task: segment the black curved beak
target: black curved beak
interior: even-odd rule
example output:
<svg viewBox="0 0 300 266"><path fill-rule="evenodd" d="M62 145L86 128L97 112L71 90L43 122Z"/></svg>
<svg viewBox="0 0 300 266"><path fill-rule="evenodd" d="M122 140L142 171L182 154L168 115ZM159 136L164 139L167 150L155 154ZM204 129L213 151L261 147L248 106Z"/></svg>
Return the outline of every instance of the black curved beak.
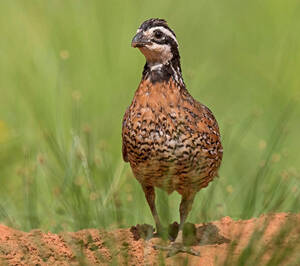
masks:
<svg viewBox="0 0 300 266"><path fill-rule="evenodd" d="M152 43L148 40L146 38L143 34L142 30L141 32L137 33L134 37L131 43L131 46L135 48L143 47L148 44L148 45Z"/></svg>

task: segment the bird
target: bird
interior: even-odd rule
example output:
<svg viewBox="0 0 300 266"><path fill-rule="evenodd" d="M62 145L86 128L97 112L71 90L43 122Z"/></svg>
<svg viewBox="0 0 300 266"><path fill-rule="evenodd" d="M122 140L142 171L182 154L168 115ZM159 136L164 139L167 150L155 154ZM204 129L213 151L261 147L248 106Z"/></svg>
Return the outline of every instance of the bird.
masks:
<svg viewBox="0 0 300 266"><path fill-rule="evenodd" d="M208 107L194 99L188 91L184 82L182 75L178 42L175 34L164 19L152 18L143 22L132 39L131 46L139 49L146 59L140 82L130 105L125 112L122 123L122 154L125 162L129 162L133 173L135 177L141 185L155 222L157 234L161 234L163 230L155 204L155 188L163 189L169 194L176 190L181 196L181 201L179 209L180 219L178 234L174 241L165 249L169 251L168 256L181 252L192 252L183 245L183 227L190 211L196 194L216 177L222 161L223 151L218 124L213 114ZM197 255L195 251L191 253Z"/></svg>

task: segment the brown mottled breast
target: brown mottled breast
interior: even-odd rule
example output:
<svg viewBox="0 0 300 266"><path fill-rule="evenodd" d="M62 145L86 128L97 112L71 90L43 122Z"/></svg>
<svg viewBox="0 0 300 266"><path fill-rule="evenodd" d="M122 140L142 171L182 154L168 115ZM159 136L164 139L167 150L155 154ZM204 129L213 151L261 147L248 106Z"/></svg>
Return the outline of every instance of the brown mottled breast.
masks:
<svg viewBox="0 0 300 266"><path fill-rule="evenodd" d="M168 82L158 82L154 84L147 80L143 80L136 92L133 100L130 106L124 115L122 133L123 144L122 148L124 160L130 163L135 176L142 184L159 187L164 189L169 192L176 190L181 194L191 191L197 191L206 186L216 175L221 162L223 152L220 137L218 125L211 111L205 106L194 100L187 90L179 87L171 78Z"/></svg>

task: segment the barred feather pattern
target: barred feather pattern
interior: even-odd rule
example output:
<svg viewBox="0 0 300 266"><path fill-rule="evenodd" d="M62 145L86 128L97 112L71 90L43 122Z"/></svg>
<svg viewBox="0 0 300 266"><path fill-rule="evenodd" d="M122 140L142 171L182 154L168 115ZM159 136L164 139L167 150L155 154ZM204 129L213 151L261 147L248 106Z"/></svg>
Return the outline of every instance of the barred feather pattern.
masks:
<svg viewBox="0 0 300 266"><path fill-rule="evenodd" d="M189 93L184 86L180 86L176 80L170 77L171 79L153 83L150 79L142 79L131 104L126 111L123 119L122 136L122 147L123 157L125 161L130 163L131 167L136 178L143 186L160 187L169 193L176 191L182 195L196 192L205 187L216 177L220 166L223 154L223 150L220 138L219 128L216 120L211 111L204 105L196 101Z"/></svg>

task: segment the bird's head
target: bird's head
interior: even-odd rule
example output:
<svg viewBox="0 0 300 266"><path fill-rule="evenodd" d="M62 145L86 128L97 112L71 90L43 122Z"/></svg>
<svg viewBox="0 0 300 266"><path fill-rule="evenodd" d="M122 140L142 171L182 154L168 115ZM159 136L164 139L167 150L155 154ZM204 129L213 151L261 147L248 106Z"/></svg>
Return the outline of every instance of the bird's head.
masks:
<svg viewBox="0 0 300 266"><path fill-rule="evenodd" d="M131 45L135 48L139 48L146 58L148 65L153 65L163 64L163 65L168 63L172 60L177 59L179 60L178 45L175 34L172 29L170 29L165 20L161 19L155 19L151 18L142 23L132 41Z"/></svg>

